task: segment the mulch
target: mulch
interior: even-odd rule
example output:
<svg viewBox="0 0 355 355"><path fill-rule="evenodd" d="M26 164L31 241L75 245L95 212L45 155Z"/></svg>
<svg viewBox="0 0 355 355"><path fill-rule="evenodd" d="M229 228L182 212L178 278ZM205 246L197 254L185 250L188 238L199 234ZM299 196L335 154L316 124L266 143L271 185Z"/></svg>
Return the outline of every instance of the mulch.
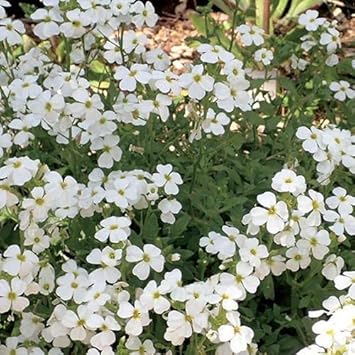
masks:
<svg viewBox="0 0 355 355"><path fill-rule="evenodd" d="M198 32L194 27L192 23L189 19L189 15L194 11L188 10L186 14L180 17L166 16L162 15L156 26L152 28L145 28L142 32L146 34L150 41L150 47L155 48L158 46L168 53L176 70L179 71L183 70L184 66L192 62L194 58L194 50L189 47L186 43L186 38L199 36ZM341 33L341 39L343 50L343 54L347 57L355 55L355 18L348 18L341 12L332 16L338 20L339 24L338 28ZM222 22L228 20L228 16L223 13L216 12L211 15L219 22Z"/></svg>

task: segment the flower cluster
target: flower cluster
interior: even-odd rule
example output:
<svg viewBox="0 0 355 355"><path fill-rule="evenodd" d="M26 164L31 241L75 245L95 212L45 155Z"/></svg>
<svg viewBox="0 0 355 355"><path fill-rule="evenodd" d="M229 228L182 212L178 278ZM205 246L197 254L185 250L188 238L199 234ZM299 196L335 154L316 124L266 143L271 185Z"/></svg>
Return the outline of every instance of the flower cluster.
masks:
<svg viewBox="0 0 355 355"><path fill-rule="evenodd" d="M300 25L304 27L308 33L300 39L302 42L301 47L304 51L309 52L314 48L318 48L318 44L327 52L327 58L325 64L331 67L339 63L339 58L335 52L341 47L340 32L336 29L337 25L336 21L329 22L326 18L320 17L318 11L314 10L309 10L302 14L301 14L298 21ZM303 71L302 65L297 68Z"/></svg>
<svg viewBox="0 0 355 355"><path fill-rule="evenodd" d="M224 171L220 164L205 168L219 150L208 156L202 154L209 143L204 142L202 132L209 138L221 139L238 129L239 138L258 116L257 110L271 104L270 95L261 96L247 61L241 60L232 50L221 44L203 43L197 46L198 59L181 74L175 72L168 55L159 48L152 48L142 28L155 25L158 18L151 3L132 0L42 0L44 6L31 15L33 33L41 43L37 47L26 36L25 24L6 15L10 2L0 0L0 198L0 223L4 235L0 257L0 354L60 355L73 352L91 355L111 355L123 351L130 354L173 354L176 346L195 350L207 342L219 354L255 355L259 349L255 342L258 335L245 320L240 303L256 293L264 278L306 269L318 261L322 263L322 275L339 289L350 287L348 297L354 299L353 272L342 271L347 263L337 252L339 245L355 233L353 210L355 200L342 185L334 187L331 195L308 187L305 178L286 166L272 177L272 191L255 192L257 204L240 220L247 228L244 234L227 220L220 232L211 231L208 219L199 218L198 208L205 213L204 202L195 201L200 168L204 166L206 174ZM326 129L299 127L296 136L303 140L303 149L313 154L321 183L328 182L335 167L342 164L353 174L355 170L352 132L329 125ZM309 42L319 40L333 64L340 44L335 26L311 11L301 16L299 21L310 33L301 46L306 51L314 47ZM256 26L243 24L234 29L244 49L250 49L257 67L273 66L275 51L265 45L264 32ZM349 346L350 325L345 323L331 336L320 326L314 331L322 337L315 342L324 348ZM199 277L188 275L184 264L193 253L184 241L191 237L182 235L191 221L196 224L191 228L201 267ZM328 87L339 101L355 97L349 83L334 81ZM307 65L300 58L288 56L292 67L299 69ZM245 133L246 147L242 156L250 155L250 130ZM261 136L255 124L252 129L256 147ZM343 315L332 308L331 324ZM208 270L209 262L219 264L216 272ZM196 144L201 154L196 158L192 149ZM226 186L218 186L217 191L222 194ZM232 148L233 160L239 155ZM219 217L217 225L228 219ZM203 232L195 225L203 225Z"/></svg>
<svg viewBox="0 0 355 355"><path fill-rule="evenodd" d="M318 182L322 184L328 184L330 181L330 177L337 166L341 165L348 169L352 175L355 173L355 143L350 131L345 129L341 129L329 124L324 130L313 126L311 128L303 127L299 127L296 133L297 138L303 141L302 146L305 151L312 154L313 158L317 163Z"/></svg>
<svg viewBox="0 0 355 355"><path fill-rule="evenodd" d="M260 206L253 207L250 212L243 217L243 223L247 225L247 232L251 237L246 236L233 226L226 225L222 227L223 234L211 231L208 236L200 238L200 244L209 254L216 255L221 262L220 269L224 270L220 275L220 283L224 293L222 307L228 312L230 307L237 307L237 301L246 299L247 293L255 293L262 280L270 274L280 276L284 271L289 270L295 272L310 266L313 258L317 260L324 260L322 275L329 280L335 280L337 288L348 288L352 273L345 273L346 276L340 276L344 263L343 257L328 253L332 250L337 251L337 244L344 241L346 237L355 235L355 219L352 215L355 198L347 194L345 189L338 187L333 190L333 195L325 199L322 194L312 189L308 190L303 176L297 175L293 170L283 169L272 178L272 188L280 194L276 196L273 192L266 192L257 196L257 201ZM274 245L268 247L261 241L270 239L270 233L273 237ZM223 342L230 340L223 336L224 324L217 330L223 334L218 338ZM241 350L231 341L230 345L232 351L237 353ZM252 336L244 336L251 343Z"/></svg>
<svg viewBox="0 0 355 355"><path fill-rule="evenodd" d="M345 354L352 354L355 350L355 345L353 333L355 329L354 322L355 308L354 304L355 294L355 285L354 280L355 272L351 271L338 276L334 280L336 288L340 290L348 289L348 293L339 297L331 296L323 301L323 310L309 312L309 317L316 318L326 315L326 320L320 320L313 325L312 330L316 334L315 343L299 351L296 355L315 355L327 353L335 353L339 352Z"/></svg>
<svg viewBox="0 0 355 355"><path fill-rule="evenodd" d="M350 196L344 188L340 187L334 188L333 195L325 199L322 194L312 189L306 191L305 177L296 175L295 171L284 169L275 175L272 181L272 188L281 194L277 195L269 191L257 196L258 206L254 207L243 218L242 222L247 225L247 233L253 237L249 238L240 233L238 229L226 226L222 228L225 234L211 232L200 240L200 245L206 248L207 253L214 254L227 265L236 254L238 248L240 264L248 263L250 267L255 267L255 272L262 279L271 272L275 275L279 275L287 269L295 272L306 268L310 265L312 256L318 260L324 260L325 256L329 253L332 236L337 238L338 242L343 242L347 236L355 236L355 220L352 214L355 203L354 197ZM339 274L344 264L342 258L330 254L324 262L323 274L327 279L332 280ZM270 256L268 249L255 236L261 238L265 232L272 235L274 243L284 248L271 247L274 255Z"/></svg>

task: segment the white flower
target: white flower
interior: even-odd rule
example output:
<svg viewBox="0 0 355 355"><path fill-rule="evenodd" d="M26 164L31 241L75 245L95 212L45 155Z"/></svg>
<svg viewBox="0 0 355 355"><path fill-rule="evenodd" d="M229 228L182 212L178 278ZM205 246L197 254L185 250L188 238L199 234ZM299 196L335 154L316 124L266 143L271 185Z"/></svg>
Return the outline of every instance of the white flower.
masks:
<svg viewBox="0 0 355 355"><path fill-rule="evenodd" d="M238 308L238 304L237 300L242 299L243 297L243 292L238 288L232 285L233 286L222 285L218 285L215 287L215 291L219 296L220 297L219 302L221 302L222 308L226 310L227 311L237 310Z"/></svg>
<svg viewBox="0 0 355 355"><path fill-rule="evenodd" d="M132 92L136 90L137 82L144 84L147 84L151 78L151 74L150 74L148 66L145 64L133 64L129 69L124 66L119 66L116 70L114 77L115 79L120 81L119 86L121 90Z"/></svg>
<svg viewBox="0 0 355 355"><path fill-rule="evenodd" d="M164 190L166 194L174 195L178 194L179 190L178 185L181 185L183 182L179 173L173 172L173 168L171 164L161 165L163 164L158 164L157 169L158 173L153 173L152 178L154 182L158 187L163 187L164 185Z"/></svg>
<svg viewBox="0 0 355 355"><path fill-rule="evenodd" d="M174 94L178 95L180 93L181 89L178 83L178 76L174 73L172 73L172 72L168 70L164 72L158 71L153 71L152 76L153 85L159 90L163 93L166 94L170 92L171 90Z"/></svg>
<svg viewBox="0 0 355 355"><path fill-rule="evenodd" d="M145 46L148 42L148 40L147 36L141 33L138 33L132 30L129 30L124 32L123 37L123 48L126 53L128 53L143 54L146 50Z"/></svg>
<svg viewBox="0 0 355 355"><path fill-rule="evenodd" d="M171 62L169 57L163 50L159 48L155 48L145 53L145 59L147 63L153 65L153 69L160 70L164 71L170 67Z"/></svg>
<svg viewBox="0 0 355 355"><path fill-rule="evenodd" d="M57 282L58 286L56 290L56 293L62 300L67 301L73 299L75 303L80 304L85 300L87 289L90 283L86 274L78 274L75 270L75 275L73 272L69 272L62 276L58 277Z"/></svg>
<svg viewBox="0 0 355 355"><path fill-rule="evenodd" d="M19 345L20 339L20 337L14 337L7 337L5 341L5 345L0 345L0 354L7 355L28 355L28 351L26 348Z"/></svg>
<svg viewBox="0 0 355 355"><path fill-rule="evenodd" d="M245 72L243 68L243 64L240 60L236 59L227 62L223 68L221 73L227 75L227 78L228 82L236 81L238 79L245 79Z"/></svg>
<svg viewBox="0 0 355 355"><path fill-rule="evenodd" d="M311 250L314 257L318 260L322 260L329 250L328 246L331 242L328 231L324 230L317 231L317 229L313 227L308 227L301 230L301 235L302 239L297 242L297 246L302 248Z"/></svg>
<svg viewBox="0 0 355 355"><path fill-rule="evenodd" d="M98 94L91 94L87 89L79 88L73 92L72 96L76 101L70 105L70 110L71 114L75 117L85 117L86 121L79 126L86 127L85 123L90 122L94 120L101 115L99 111L104 108L104 106L100 97Z"/></svg>
<svg viewBox="0 0 355 355"><path fill-rule="evenodd" d="M169 312L167 322L168 327L164 335L164 339L171 342L175 346L180 345L184 342L185 338L189 338L192 334L193 331L197 333L201 333L203 329L207 328L208 322L207 323L208 317L204 309L204 303L196 301L188 301L185 306L186 314L179 312L174 310Z"/></svg>
<svg viewBox="0 0 355 355"><path fill-rule="evenodd" d="M154 347L153 343L150 339L146 339L142 344L142 341L137 337L131 336L130 335L125 344L125 346L129 351L130 349L130 355L141 355L142 353L145 355L152 355L156 354L156 351Z"/></svg>
<svg viewBox="0 0 355 355"><path fill-rule="evenodd" d="M156 314L162 314L170 308L170 303L166 297L163 297L167 290L159 286L158 288L156 281L152 280L145 286L143 293L140 297L140 301L144 307L145 307L149 310L153 309Z"/></svg>
<svg viewBox="0 0 355 355"><path fill-rule="evenodd" d="M263 39L264 30L254 25L250 26L244 24L237 27L237 31L239 32L241 39L242 43L246 46L250 46L254 43L257 47L264 43L264 37Z"/></svg>
<svg viewBox="0 0 355 355"><path fill-rule="evenodd" d="M46 267L42 267L39 273L38 278L39 279L38 283L40 288L39 292L44 295L48 296L51 292L52 293L55 287L55 271L52 265L48 264Z"/></svg>
<svg viewBox="0 0 355 355"><path fill-rule="evenodd" d="M158 205L158 209L162 212L160 219L165 223L171 224L175 223L175 214L179 213L182 207L181 203L174 198L175 199L168 198L164 198L166 199L161 200Z"/></svg>
<svg viewBox="0 0 355 355"><path fill-rule="evenodd" d="M272 187L275 191L282 192L291 192L294 196L298 196L299 194L304 193L306 189L306 184L305 179L302 175L297 176L295 172L291 170L287 169L282 169L280 172L276 173L272 180Z"/></svg>
<svg viewBox="0 0 355 355"><path fill-rule="evenodd" d="M153 27L156 23L158 19L158 15L155 12L155 11L154 7L150 1L148 1L144 4L143 2L139 1L137 1L131 6L130 11L131 13L135 13L135 14L132 19L132 21L137 27L141 27L146 23L149 27Z"/></svg>
<svg viewBox="0 0 355 355"><path fill-rule="evenodd" d="M257 196L257 201L265 208L259 207L254 207L250 212L253 224L260 226L266 224L266 228L270 233L275 234L283 229L286 222L288 218L288 211L286 203L282 201L277 202L276 197L272 192L266 192L262 194Z"/></svg>
<svg viewBox="0 0 355 355"><path fill-rule="evenodd" d="M108 315L104 318L99 315L95 315L95 317L90 317L87 321L88 326L93 329L97 329L101 330L99 333L94 335L90 340L90 344L101 350L103 350L107 347L112 344L116 341L116 337L114 331L119 331L121 328L117 321L112 316Z"/></svg>
<svg viewBox="0 0 355 355"><path fill-rule="evenodd" d="M7 178L9 183L14 185L21 186L33 178L37 172L39 167L39 160L32 160L26 156L17 158L16 157L10 158L5 162L6 165L0 168L0 179Z"/></svg>
<svg viewBox="0 0 355 355"><path fill-rule="evenodd" d="M265 65L269 65L273 59L273 53L272 51L265 48L261 48L254 53L254 57L255 61L260 62L261 62Z"/></svg>
<svg viewBox="0 0 355 355"><path fill-rule="evenodd" d="M322 194L315 191L311 189L308 192L309 196L302 195L297 197L297 202L298 210L304 213L310 213L307 218L307 223L311 226L319 226L321 222L321 214L324 214L325 212L324 198Z"/></svg>
<svg viewBox="0 0 355 355"><path fill-rule="evenodd" d="M342 80L341 79L338 83L334 81L330 83L329 87L331 91L335 92L334 97L336 99L340 101L345 101L347 98L351 99L355 98L355 90L353 90L350 86L349 82Z"/></svg>
<svg viewBox="0 0 355 355"><path fill-rule="evenodd" d="M44 179L46 182L44 188L46 192L51 198L53 202L55 207L61 207L65 208L75 205L77 201L76 196L79 189L78 185L76 181L73 177L69 176L63 178L59 173L55 172L50 172L45 175Z"/></svg>
<svg viewBox="0 0 355 355"><path fill-rule="evenodd" d="M239 253L242 261L249 263L250 265L255 267L259 267L261 263L261 259L267 258L269 254L267 249L265 245L259 245L259 240L256 238L247 238L244 242L242 246L240 248Z"/></svg>
<svg viewBox="0 0 355 355"><path fill-rule="evenodd" d="M45 234L44 230L40 228L36 225L31 225L30 227L25 230L25 238L24 245L29 246L27 245L32 245L32 251L37 254L39 254L50 246L50 240L49 236Z"/></svg>
<svg viewBox="0 0 355 355"><path fill-rule="evenodd" d="M254 333L252 329L246 326L242 326L240 320L240 316L238 312L229 312L225 315L229 323L221 326L218 328L218 332L219 338L222 342L230 342L230 346L231 350L235 353L239 353L247 350L248 344L250 344L254 335Z"/></svg>
<svg viewBox="0 0 355 355"><path fill-rule="evenodd" d="M334 211L326 211L323 217L325 221L334 223L333 225L329 227L330 230L334 232L337 236L342 236L345 232L351 236L355 235L355 217L349 214L346 214L340 215Z"/></svg>
<svg viewBox="0 0 355 355"><path fill-rule="evenodd" d="M351 214L353 210L353 206L355 205L355 199L354 197L347 194L347 191L343 188L341 187L337 187L332 190L334 196L328 197L326 200L326 204L332 209L338 209L340 215L346 215Z"/></svg>
<svg viewBox="0 0 355 355"><path fill-rule="evenodd" d="M49 9L49 10L41 8L36 10L31 16L32 20L39 21L39 23L35 25L33 31L35 35L42 39L46 39L59 34L60 30L57 22L62 22L63 18L62 17L57 9Z"/></svg>
<svg viewBox="0 0 355 355"><path fill-rule="evenodd" d="M201 60L206 63L210 63L214 64L218 62L228 63L232 60L234 59L234 55L231 53L227 51L222 47L218 45L213 46L209 44L202 44L197 47L197 51L201 54Z"/></svg>
<svg viewBox="0 0 355 355"><path fill-rule="evenodd" d="M336 276L334 280L335 286L338 290L341 290L348 289L348 293L351 298L355 300L355 271L348 271L346 272L345 272L341 275Z"/></svg>
<svg viewBox="0 0 355 355"><path fill-rule="evenodd" d="M127 217L119 217L111 216L101 221L100 224L103 228L96 232L94 237L101 242L105 242L109 238L110 242L115 243L122 241L127 240L131 232L129 227L131 224L131 220Z"/></svg>
<svg viewBox="0 0 355 355"><path fill-rule="evenodd" d="M38 263L39 259L32 251L26 250L22 252L19 246L15 244L8 247L3 254L5 258L2 266L2 270L6 272L11 276L15 276L19 275L21 278L31 273Z"/></svg>
<svg viewBox="0 0 355 355"><path fill-rule="evenodd" d="M34 139L36 137L31 133L31 129L38 123L33 121L33 117L29 116L24 116L23 120L19 119L15 119L10 122L8 126L14 130L18 130L13 139L13 143L16 145L19 145L24 147L28 145L30 141Z"/></svg>
<svg viewBox="0 0 355 355"><path fill-rule="evenodd" d="M251 110L252 99L250 94L247 90L250 85L249 81L243 78L234 79L228 83L223 83L219 82L215 84L214 89L214 93L217 99L217 106L222 109L228 112L233 112L234 108L238 108L244 112Z"/></svg>
<svg viewBox="0 0 355 355"><path fill-rule="evenodd" d="M9 133L5 133L3 132L3 128L0 124L0 158L2 157L4 153L4 149L9 148L12 146L12 139Z"/></svg>
<svg viewBox="0 0 355 355"><path fill-rule="evenodd" d="M237 263L236 270L236 274L234 275L227 273L222 273L221 276L221 281L220 279L222 285L231 286L236 286L240 290L241 290L243 294L240 299L243 300L246 296L246 291L250 293L255 293L260 283L259 279L253 275L253 267L247 263L241 261Z"/></svg>
<svg viewBox="0 0 355 355"><path fill-rule="evenodd" d="M8 18L0 19L0 40L2 43L5 39L10 45L22 44L22 36L25 32L25 28L23 23L19 20L14 20L14 22L11 18L7 17Z"/></svg>
<svg viewBox="0 0 355 355"><path fill-rule="evenodd" d="M306 13L300 15L298 20L299 24L305 27L307 31L315 31L324 23L325 19L323 18L318 18L319 14L318 11L314 10L307 10Z"/></svg>
<svg viewBox="0 0 355 355"><path fill-rule="evenodd" d="M111 5L112 12L117 16L123 15L127 15L132 5L133 0L112 0Z"/></svg>
<svg viewBox="0 0 355 355"><path fill-rule="evenodd" d="M124 302L120 303L119 308L116 314L121 318L125 319L129 318L129 319L125 327L125 332L129 335L136 336L140 335L143 331L143 327L148 325L151 321L148 313L144 306L140 302L136 300L133 307L129 302Z"/></svg>
<svg viewBox="0 0 355 355"><path fill-rule="evenodd" d="M143 251L136 246L132 245L127 247L126 252L126 261L133 263L138 262L131 272L141 280L146 280L148 277L150 272L150 268L157 272L161 272L163 270L165 259L161 254L161 250L155 246L151 244L145 244L143 247Z"/></svg>
<svg viewBox="0 0 355 355"><path fill-rule="evenodd" d="M48 213L53 205L51 198L45 191L42 187L35 187L31 192L32 199L27 198L23 200L22 207L23 208L31 212L34 222L44 222L48 217Z"/></svg>
<svg viewBox="0 0 355 355"><path fill-rule="evenodd" d="M220 260L224 260L231 257L235 254L236 249L235 242L231 240L223 235L212 231L208 233L208 236L200 238L199 246L206 248L206 252L213 254L218 254L217 256Z"/></svg>
<svg viewBox="0 0 355 355"><path fill-rule="evenodd" d="M120 140L118 136L114 135L108 135L103 138L99 137L93 140L90 149L93 150L103 150L103 153L99 156L98 161L98 166L102 168L112 168L113 164L121 160L122 155L122 151L118 144Z"/></svg>
<svg viewBox="0 0 355 355"><path fill-rule="evenodd" d="M159 116L162 121L165 122L168 120L170 114L168 106L170 106L172 102L171 98L170 97L166 95L158 94L155 99L152 103L153 107L151 111Z"/></svg>
<svg viewBox="0 0 355 355"><path fill-rule="evenodd" d="M101 266L100 268L96 268L90 275L89 277L92 282L95 283L103 282L114 283L120 278L121 273L116 267L119 263L122 256L122 249L114 249L108 246L106 246L102 251L97 248L93 249L90 253L86 258L88 263Z"/></svg>
<svg viewBox="0 0 355 355"><path fill-rule="evenodd" d="M212 133L215 135L223 135L225 131L225 130L223 126L229 124L230 120L228 116L224 113L220 112L216 114L213 109L209 108L206 115L206 119L202 122L202 127L205 133Z"/></svg>
<svg viewBox="0 0 355 355"><path fill-rule="evenodd" d="M231 249L230 254L232 257L235 253L236 247L236 243L240 248L246 238L245 235L241 234L239 230L233 226L225 225L223 227L222 225L222 230L225 234L230 242L229 245L229 249Z"/></svg>
<svg viewBox="0 0 355 355"><path fill-rule="evenodd" d="M206 94L206 92L211 92L213 89L214 79L207 74L203 74L204 70L203 65L196 65L192 67L191 72L182 74L179 81L180 85L188 90L188 94L192 99L201 100Z"/></svg>
<svg viewBox="0 0 355 355"><path fill-rule="evenodd" d="M339 62L339 56L333 53L331 54L327 57L325 64L326 64L326 65L331 67L336 66Z"/></svg>
<svg viewBox="0 0 355 355"><path fill-rule="evenodd" d="M253 221L252 217L250 213L246 213L242 218L242 224L248 226L247 229L246 233L251 235L255 235L259 233L260 229L260 227L259 226L254 224Z"/></svg>
<svg viewBox="0 0 355 355"><path fill-rule="evenodd" d="M286 266L284 262L287 259L280 255L275 255L261 261L261 265L255 270L255 276L262 280L268 275L269 275L271 270L273 275L278 276L279 276L286 270Z"/></svg>
<svg viewBox="0 0 355 355"><path fill-rule="evenodd" d="M338 47L341 47L340 37L340 33L334 28L329 27L328 29L327 27L327 32L322 33L320 39L320 44L326 46L327 50L328 53L332 53L335 52Z"/></svg>
<svg viewBox="0 0 355 355"><path fill-rule="evenodd" d="M122 209L125 209L137 202L138 198L138 192L136 187L129 178L119 178L114 181L113 186L109 188L106 192L106 200L109 202L113 202Z"/></svg>
<svg viewBox="0 0 355 355"><path fill-rule="evenodd" d="M277 244L284 246L290 247L295 245L295 237L299 232L299 217L300 219L299 211L292 211L292 214L290 220L282 231L278 233L274 236L274 242Z"/></svg>
<svg viewBox="0 0 355 355"><path fill-rule="evenodd" d="M0 314L6 313L10 310L17 312L21 312L30 304L29 300L21 295L25 292L27 286L25 282L16 277L12 279L10 283L5 280L0 280Z"/></svg>
<svg viewBox="0 0 355 355"><path fill-rule="evenodd" d="M174 269L170 272L166 272L164 275L164 280L162 280L161 285L162 292L166 293L170 293L171 300L172 299L177 301L184 302L187 298L187 294L185 289L182 285L182 274L180 270L178 269Z"/></svg>
<svg viewBox="0 0 355 355"><path fill-rule="evenodd" d="M291 58L291 66L293 69L297 69L301 71L304 71L306 67L309 63L305 60L301 58L299 58L294 54L292 54L290 60Z"/></svg>
<svg viewBox="0 0 355 355"><path fill-rule="evenodd" d="M66 12L66 16L68 20L68 22L64 22L64 23L60 25L60 31L68 38L78 38L82 37L85 33L86 32L86 28L85 27L89 25L91 21L90 17L85 14L86 13L79 11L81 10L77 8L73 10L71 10Z"/></svg>
<svg viewBox="0 0 355 355"><path fill-rule="evenodd" d="M0 19L7 17L6 13L6 9L5 11L4 7L10 7L11 5L8 1L4 0L0 0Z"/></svg>
<svg viewBox="0 0 355 355"><path fill-rule="evenodd" d="M319 149L324 149L325 147L324 143L322 141L322 132L318 129L314 127L309 128L303 126L298 128L296 134L297 138L298 138L304 141L302 144L303 149L308 152L312 153L316 153Z"/></svg>
<svg viewBox="0 0 355 355"><path fill-rule="evenodd" d="M341 257L334 254L330 254L326 259L323 265L322 272L322 274L325 278L329 280L333 280L340 274L341 270L344 266L344 259Z"/></svg>
<svg viewBox="0 0 355 355"><path fill-rule="evenodd" d="M301 37L302 45L301 43L301 48L307 52L308 52L314 47L318 44L317 43L312 34L307 34Z"/></svg>
<svg viewBox="0 0 355 355"><path fill-rule="evenodd" d="M255 293L260 283L260 282L256 276L252 275L253 269L248 263L242 262L238 262L238 263L236 267L236 271L235 280L238 285L250 293Z"/></svg>
<svg viewBox="0 0 355 355"><path fill-rule="evenodd" d="M299 270L299 268L304 269L308 267L311 262L311 258L309 256L309 250L304 248L302 248L297 245L297 246L291 248L286 251L286 256L291 259L289 259L286 263L287 269L291 270L291 271L295 272Z"/></svg>
<svg viewBox="0 0 355 355"><path fill-rule="evenodd" d="M322 320L315 323L312 327L312 331L317 335L315 340L316 344L324 348L331 348L334 344L338 343L338 344L342 345L346 342L346 337L345 333L341 330L337 324L330 319L329 321Z"/></svg>
<svg viewBox="0 0 355 355"><path fill-rule="evenodd" d="M116 130L117 126L115 122L118 118L116 113L112 111L108 111L102 112L95 110L91 114L85 117L85 121L79 124L81 128L82 128L88 131L88 134L95 138L99 136L101 137L110 136Z"/></svg>
<svg viewBox="0 0 355 355"><path fill-rule="evenodd" d="M105 51L103 56L110 64L114 63L118 64L122 64L123 58L122 48L120 47L119 43L112 39L111 40L106 42L104 46Z"/></svg>
<svg viewBox="0 0 355 355"><path fill-rule="evenodd" d="M34 118L38 119L43 127L48 130L53 128L58 122L60 115L60 113L64 110L65 104L63 96L59 94L52 95L51 91L46 90L32 100L27 102L28 107L34 115Z"/></svg>
<svg viewBox="0 0 355 355"><path fill-rule="evenodd" d="M72 340L75 341L77 340L82 341L87 337L87 329L90 329L89 323L90 318L98 317L98 315L94 315L92 310L88 306L80 305L75 312L71 310L67 310L64 315L61 321L64 326L70 329L69 335Z"/></svg>

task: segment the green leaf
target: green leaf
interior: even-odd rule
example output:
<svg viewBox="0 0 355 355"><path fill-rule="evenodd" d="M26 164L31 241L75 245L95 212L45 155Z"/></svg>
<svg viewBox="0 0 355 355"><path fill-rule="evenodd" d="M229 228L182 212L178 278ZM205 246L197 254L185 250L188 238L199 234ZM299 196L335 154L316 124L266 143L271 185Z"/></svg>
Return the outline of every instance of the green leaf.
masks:
<svg viewBox="0 0 355 355"><path fill-rule="evenodd" d="M310 296L308 295L302 298L301 299L299 303L299 307L302 308L307 308L309 306L310 300Z"/></svg>
<svg viewBox="0 0 355 355"><path fill-rule="evenodd" d="M274 300L275 299L275 295L274 284L272 275L268 275L263 281L261 285L261 289L263 294L266 299Z"/></svg>
<svg viewBox="0 0 355 355"><path fill-rule="evenodd" d="M276 2L276 7L274 8L273 9L271 17L273 21L276 21L280 19L280 18L284 12L289 2L289 0L278 0L278 1L274 1L273 4Z"/></svg>
<svg viewBox="0 0 355 355"><path fill-rule="evenodd" d="M289 18L294 18L298 16L301 13L305 12L306 10L321 4L324 1L320 0L293 0L291 4L291 6L286 16L284 17Z"/></svg>
<svg viewBox="0 0 355 355"><path fill-rule="evenodd" d="M294 81L285 77L279 77L279 83L282 88L286 89L292 93L297 93L296 86Z"/></svg>
<svg viewBox="0 0 355 355"><path fill-rule="evenodd" d="M147 240L153 240L158 237L159 233L159 226L157 216L153 213L146 218L142 231L142 237Z"/></svg>
<svg viewBox="0 0 355 355"><path fill-rule="evenodd" d="M212 4L219 8L221 10L225 13L230 16L232 16L235 8L235 4L232 4L230 1L226 0L211 0Z"/></svg>
<svg viewBox="0 0 355 355"><path fill-rule="evenodd" d="M253 125L258 125L262 123L263 121L259 114L253 111L251 111L243 113L247 121Z"/></svg>
<svg viewBox="0 0 355 355"><path fill-rule="evenodd" d="M257 26L263 28L263 20L264 4L264 0L255 0L255 21Z"/></svg>
<svg viewBox="0 0 355 355"><path fill-rule="evenodd" d="M102 74L107 72L106 65L101 62L98 60L93 60L90 65L89 67L93 72L98 74Z"/></svg>
<svg viewBox="0 0 355 355"><path fill-rule="evenodd" d="M206 23L205 16L201 15L197 13L191 13L189 17L190 20L196 29L199 33L206 37L207 36L206 29ZM212 24L209 19L207 19L208 25L212 25Z"/></svg>
<svg viewBox="0 0 355 355"><path fill-rule="evenodd" d="M178 236L180 235L186 230L191 218L189 215L185 214L180 217L179 217L175 223L172 227L171 232L173 236Z"/></svg>

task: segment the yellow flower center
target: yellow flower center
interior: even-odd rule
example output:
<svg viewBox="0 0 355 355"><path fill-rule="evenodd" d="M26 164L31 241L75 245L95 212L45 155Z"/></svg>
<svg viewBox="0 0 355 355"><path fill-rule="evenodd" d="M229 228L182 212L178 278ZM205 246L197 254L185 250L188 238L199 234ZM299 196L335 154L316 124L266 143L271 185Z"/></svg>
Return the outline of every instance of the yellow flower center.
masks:
<svg viewBox="0 0 355 355"><path fill-rule="evenodd" d="M11 291L10 293L9 291L7 298L9 299L7 300L13 301L17 298L17 294L16 293Z"/></svg>

